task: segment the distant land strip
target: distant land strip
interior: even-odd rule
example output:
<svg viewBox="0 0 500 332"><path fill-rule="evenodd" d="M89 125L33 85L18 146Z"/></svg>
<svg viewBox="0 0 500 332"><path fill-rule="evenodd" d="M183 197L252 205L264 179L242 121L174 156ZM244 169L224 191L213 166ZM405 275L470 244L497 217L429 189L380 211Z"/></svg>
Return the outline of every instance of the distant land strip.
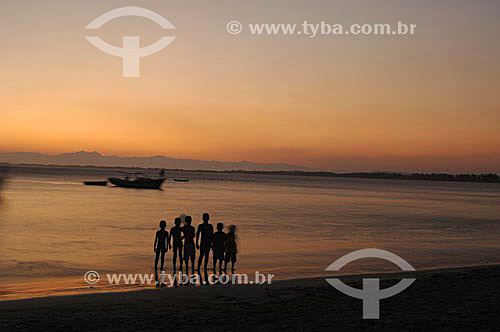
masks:
<svg viewBox="0 0 500 332"><path fill-rule="evenodd" d="M223 171L226 173L260 174L275 175L308 176L331 177L354 178L364 178L387 179L414 180L439 181L472 182L500 183L500 176L494 173L484 174L459 174L437 173L409 173L387 172L361 172L345 173L323 172L288 171Z"/></svg>
<svg viewBox="0 0 500 332"><path fill-rule="evenodd" d="M323 171L260 171L238 170L206 170L200 169L196 170L186 169L164 169L167 171L190 172L201 173L228 174L268 175L299 176L320 177L343 178L391 179L400 180L448 181L449 182L468 182L491 183L500 183L500 176L494 173L480 174L460 174L438 173L411 173L389 172L357 172L339 173ZM43 167L66 168L85 168L108 169L143 170L152 170L157 171L163 168L125 167L105 166L83 165L51 165L29 164L22 164L0 163L0 165L8 167L11 166L28 166Z"/></svg>

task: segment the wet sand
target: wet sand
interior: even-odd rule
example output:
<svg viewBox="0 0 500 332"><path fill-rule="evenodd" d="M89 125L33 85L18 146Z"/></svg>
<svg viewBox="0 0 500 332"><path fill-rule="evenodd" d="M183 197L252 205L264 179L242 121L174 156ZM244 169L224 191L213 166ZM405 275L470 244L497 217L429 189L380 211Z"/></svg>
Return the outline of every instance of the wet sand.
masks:
<svg viewBox="0 0 500 332"><path fill-rule="evenodd" d="M500 291L497 286L500 279L500 266L481 266L409 273L396 273L368 276L381 278L381 288L389 287L404 277L416 277L414 284L397 296L380 301L380 320L362 320L362 301L348 297L330 286L323 278L301 279L275 282L271 285L253 285L190 287L151 289L129 292L53 297L0 302L0 331L134 331L157 330L208 331L224 330L231 331L399 331L497 331L500 321L498 313L500 302ZM340 277L344 281L355 288L361 288L363 275Z"/></svg>

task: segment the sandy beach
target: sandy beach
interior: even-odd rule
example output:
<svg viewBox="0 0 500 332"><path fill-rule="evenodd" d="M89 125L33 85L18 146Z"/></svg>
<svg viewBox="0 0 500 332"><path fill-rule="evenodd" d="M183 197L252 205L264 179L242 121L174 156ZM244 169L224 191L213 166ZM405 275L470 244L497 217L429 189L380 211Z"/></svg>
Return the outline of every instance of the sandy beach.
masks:
<svg viewBox="0 0 500 332"><path fill-rule="evenodd" d="M217 332L260 331L500 332L500 97L497 90L500 83L500 0L468 1L405 0L271 1L54 1L0 1L2 54L0 156L0 332L76 331Z"/></svg>
<svg viewBox="0 0 500 332"><path fill-rule="evenodd" d="M362 320L362 301L348 297L332 287L322 278L300 279L275 282L271 285L244 285L151 289L129 292L53 297L0 302L0 326L2 331L143 331L150 329L172 329L186 331L214 331L218 330L239 331L328 331L494 331L499 324L498 309L500 302L500 292L496 286L500 277L500 266L481 266L440 270L340 277L350 286L361 288L362 278L371 277L381 278L381 288L388 288L404 277L416 277L414 284L397 296L380 301L380 320Z"/></svg>

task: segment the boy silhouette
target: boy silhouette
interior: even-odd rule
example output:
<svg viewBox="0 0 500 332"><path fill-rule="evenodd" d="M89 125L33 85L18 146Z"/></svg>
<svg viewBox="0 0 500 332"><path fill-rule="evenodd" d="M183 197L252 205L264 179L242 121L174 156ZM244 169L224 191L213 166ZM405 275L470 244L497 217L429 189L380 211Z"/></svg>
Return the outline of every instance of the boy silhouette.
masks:
<svg viewBox="0 0 500 332"><path fill-rule="evenodd" d="M184 241L184 256L186 267L186 274L188 274L188 267L189 259L191 259L192 273L194 273L195 250L195 244L194 240L195 234L195 227L191 226L192 220L191 216L186 216L185 221L186 225L183 227Z"/></svg>
<svg viewBox="0 0 500 332"><path fill-rule="evenodd" d="M217 230L213 237L213 244L212 248L213 254L213 270L216 275L216 264L219 260L219 273L222 274L222 264L224 260L224 255L227 236L223 231L224 225L223 223L217 223Z"/></svg>
<svg viewBox="0 0 500 332"><path fill-rule="evenodd" d="M177 256L179 256L179 270L182 274L183 258L183 230L181 226L181 218L177 217L174 221L175 225L171 228L170 233L170 237L172 238L173 250L173 266L174 276L176 273L176 266Z"/></svg>
<svg viewBox="0 0 500 332"><path fill-rule="evenodd" d="M168 250L169 247L171 247L169 233L165 229L167 225L165 220L161 220L160 225L160 229L156 232L154 244L155 260L155 277L156 287L159 287L158 274L157 268L158 266L158 261L161 256L161 263L160 268L163 274L164 272L164 262L165 254ZM163 288L163 279L161 285Z"/></svg>
<svg viewBox="0 0 500 332"><path fill-rule="evenodd" d="M226 271L228 262L231 262L231 271L233 274L235 270L235 266L237 259L237 237L235 233L236 231L236 227L235 225L231 225L227 234L227 238L225 248L225 264L224 271Z"/></svg>
<svg viewBox="0 0 500 332"><path fill-rule="evenodd" d="M212 243L213 233L214 233L212 225L208 223L210 217L208 213L204 213L202 217L203 219L203 223L199 225L196 234L196 247L200 250L200 254L198 262L198 271L200 271L201 264L204 258L204 269L206 270L208 265L209 255ZM200 234L201 236L201 246L200 243Z"/></svg>

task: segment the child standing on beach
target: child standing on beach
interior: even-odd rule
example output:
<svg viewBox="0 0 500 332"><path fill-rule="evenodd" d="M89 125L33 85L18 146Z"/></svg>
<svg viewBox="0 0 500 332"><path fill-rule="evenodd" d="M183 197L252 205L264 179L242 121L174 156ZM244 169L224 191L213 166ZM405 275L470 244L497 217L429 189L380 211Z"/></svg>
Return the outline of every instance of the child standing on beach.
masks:
<svg viewBox="0 0 500 332"><path fill-rule="evenodd" d="M224 224L219 222L217 225L217 230L213 237L213 245L212 249L213 253L213 270L216 275L216 264L219 260L219 273L222 274L222 264L224 260L224 254L226 243L227 235L223 232Z"/></svg>
<svg viewBox="0 0 500 332"><path fill-rule="evenodd" d="M231 262L231 271L233 274L235 270L235 266L237 259L237 245L236 226L234 225L230 225L225 246L225 266L224 271L226 271L228 262Z"/></svg>
<svg viewBox="0 0 500 332"><path fill-rule="evenodd" d="M164 272L164 262L165 254L171 246L170 243L170 239L168 231L165 230L167 225L165 220L160 221L160 229L156 232L154 244L155 260L155 278L156 286L159 287L158 274L157 268L159 259L161 256L161 263L160 268L162 273L162 278L163 276ZM163 279L161 284L162 288L164 286Z"/></svg>
<svg viewBox="0 0 500 332"><path fill-rule="evenodd" d="M192 273L194 274L195 249L195 244L194 240L195 234L195 227L191 226L192 220L191 216L186 216L185 221L186 225L183 227L184 241L184 256L186 268L186 274L188 274L189 261L191 258Z"/></svg>
<svg viewBox="0 0 500 332"><path fill-rule="evenodd" d="M177 217L174 222L176 225L171 228L170 235L172 239L173 249L173 266L174 276L176 273L176 267L177 255L179 258L179 270L182 274L183 256L183 231L181 225L181 218Z"/></svg>
<svg viewBox="0 0 500 332"><path fill-rule="evenodd" d="M204 261L204 269L206 270L208 265L209 255L212 244L213 230L213 226L209 222L210 216L208 213L204 213L202 217L203 219L203 223L199 225L196 234L196 246L199 251L200 249L200 255L198 261L198 272L199 272L203 259Z"/></svg>

